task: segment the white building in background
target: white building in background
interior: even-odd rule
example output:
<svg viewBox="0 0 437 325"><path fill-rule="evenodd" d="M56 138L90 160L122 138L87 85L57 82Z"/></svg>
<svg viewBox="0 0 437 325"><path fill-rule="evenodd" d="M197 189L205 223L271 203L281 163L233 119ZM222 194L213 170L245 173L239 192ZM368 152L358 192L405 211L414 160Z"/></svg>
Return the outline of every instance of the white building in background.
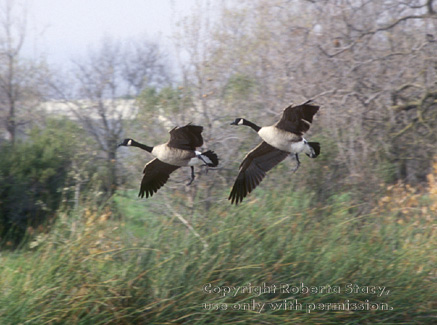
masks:
<svg viewBox="0 0 437 325"><path fill-rule="evenodd" d="M101 105L97 102L89 100L74 100L70 101L60 100L52 100L44 102L39 105L38 110L43 114L66 117L73 120L78 120L79 116L86 116L92 119L101 119L101 113L103 113L107 119L120 119L131 120L136 118L138 114L138 107L134 99L115 99L117 100L107 99L102 102Z"/></svg>
<svg viewBox="0 0 437 325"><path fill-rule="evenodd" d="M40 115L65 117L74 120L79 120L85 118L95 120L101 120L103 112L105 119L114 121L119 120L134 120L138 117L139 111L138 102L134 99L108 99L103 101L100 108L98 102L86 99L84 100L73 100L69 101L63 100L51 100L41 103L37 109ZM154 115L155 123L169 130L178 125L191 122L195 124L198 123L203 124L207 114L203 111L201 103L198 102L189 109L184 112L185 118L181 119L179 115L166 113L164 107L160 107ZM214 119L211 123L219 125L221 124L218 119ZM214 103L214 107L218 107L218 103Z"/></svg>

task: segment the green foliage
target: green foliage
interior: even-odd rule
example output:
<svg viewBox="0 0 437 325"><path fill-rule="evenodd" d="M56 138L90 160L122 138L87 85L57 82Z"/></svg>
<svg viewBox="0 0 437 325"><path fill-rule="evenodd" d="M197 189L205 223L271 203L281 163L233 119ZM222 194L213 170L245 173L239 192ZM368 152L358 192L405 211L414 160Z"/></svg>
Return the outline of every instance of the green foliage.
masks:
<svg viewBox="0 0 437 325"><path fill-rule="evenodd" d="M224 87L225 98L229 101L238 100L248 100L256 84L254 79L246 75L236 73L230 77L228 82Z"/></svg>
<svg viewBox="0 0 437 325"><path fill-rule="evenodd" d="M30 133L27 141L18 142L13 146L9 144L3 145L0 149L1 160L0 165L0 218L1 222L0 229L0 241L8 240L17 243L23 238L27 227L35 227L54 218L55 214L61 203L63 195L63 189L66 185L68 180L72 161L75 156L78 146L78 137L80 130L74 123L64 120L49 120L45 128L34 128Z"/></svg>
<svg viewBox="0 0 437 325"><path fill-rule="evenodd" d="M142 91L138 98L138 102L140 107L140 115L150 115L154 116L158 114L162 114L165 115L179 113L185 108L191 106L191 100L189 96L187 96L185 89L181 87L175 88L170 86L159 89L149 87Z"/></svg>
<svg viewBox="0 0 437 325"><path fill-rule="evenodd" d="M61 217L51 234L43 236L32 245L37 247L33 252L0 256L0 323L114 323L121 324L144 323L186 323L195 324L240 322L277 324L294 323L432 323L432 301L435 291L432 274L434 259L431 220L419 217L399 223L397 212L382 208L355 218L350 197L347 193L330 199L331 204L315 208L311 192L273 191L257 194L259 198L237 207L216 205L208 218L195 212L188 220L208 245L207 247L178 221L158 214L151 214L145 202L121 196L117 199L127 213L122 224L110 220L111 211L86 209L81 214ZM207 284L214 288L273 285L341 287L338 293L289 293L279 290L270 293L242 292L233 295L204 291ZM323 305L346 302L363 303L367 300L389 310L335 311L320 310ZM353 285L386 287L382 295L361 292L348 292ZM272 304L296 300L302 305L303 310L272 310ZM265 304L262 312L250 310L252 301ZM322 305L309 313L308 307L318 303ZM227 310L214 310L218 305L227 306ZM247 310L234 310L238 306Z"/></svg>
<svg viewBox="0 0 437 325"><path fill-rule="evenodd" d="M397 179L397 172L398 166L394 163L388 160L388 159L380 162L376 167L376 171L381 180L385 183L383 184L389 184L394 183Z"/></svg>

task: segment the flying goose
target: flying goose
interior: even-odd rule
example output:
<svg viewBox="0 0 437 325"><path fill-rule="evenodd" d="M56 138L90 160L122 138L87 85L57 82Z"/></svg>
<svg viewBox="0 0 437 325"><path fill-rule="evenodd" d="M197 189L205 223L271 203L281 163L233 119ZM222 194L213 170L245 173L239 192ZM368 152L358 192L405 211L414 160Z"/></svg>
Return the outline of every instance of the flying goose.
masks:
<svg viewBox="0 0 437 325"><path fill-rule="evenodd" d="M299 168L300 164L298 153L304 153L312 158L316 158L320 152L320 144L317 142L308 142L303 138L303 134L308 131L313 120L313 116L318 112L319 106L312 105L310 100L298 106L290 105L284 109L281 119L275 124L271 126L261 127L243 118L238 118L230 125L245 125L250 127L256 131L263 140L260 144L246 155L240 166L238 175L235 182L228 199L233 203L237 204L243 200L252 190L256 188L265 176L268 171L278 164L288 156L291 155L296 158L297 165L293 172Z"/></svg>
<svg viewBox="0 0 437 325"><path fill-rule="evenodd" d="M173 128L170 132L170 140L166 143L157 145L153 147L142 144L130 138L125 139L117 146L134 146L150 152L155 158L145 165L143 173L144 174L138 196L142 198L151 196L166 183L171 173L180 167L187 166L191 166L191 177L190 181L187 185L191 184L195 178L193 166L199 164L210 167L216 167L218 164L218 156L211 150L202 153L194 149L203 145L203 139L201 135L204 127L190 124L185 126Z"/></svg>

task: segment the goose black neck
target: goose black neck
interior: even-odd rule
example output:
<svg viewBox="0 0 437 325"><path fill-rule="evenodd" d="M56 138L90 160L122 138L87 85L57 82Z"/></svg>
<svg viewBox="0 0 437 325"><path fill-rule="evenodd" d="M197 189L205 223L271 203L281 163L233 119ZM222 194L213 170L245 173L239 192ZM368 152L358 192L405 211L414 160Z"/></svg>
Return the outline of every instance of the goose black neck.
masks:
<svg viewBox="0 0 437 325"><path fill-rule="evenodd" d="M257 132L262 128L260 127L254 123L249 121L245 119L243 123L243 125L249 126L250 127Z"/></svg>
<svg viewBox="0 0 437 325"><path fill-rule="evenodd" d="M145 145L145 144L140 143L133 140L132 141L131 146L137 147L142 149L151 153L153 149L153 147Z"/></svg>

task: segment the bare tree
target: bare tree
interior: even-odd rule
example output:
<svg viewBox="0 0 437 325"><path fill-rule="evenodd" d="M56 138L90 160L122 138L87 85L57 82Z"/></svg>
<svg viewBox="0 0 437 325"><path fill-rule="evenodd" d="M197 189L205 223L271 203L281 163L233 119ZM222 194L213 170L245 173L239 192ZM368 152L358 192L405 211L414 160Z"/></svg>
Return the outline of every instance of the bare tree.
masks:
<svg viewBox="0 0 437 325"><path fill-rule="evenodd" d="M323 136L329 147L321 153L331 159L313 171L318 174L324 171L324 176L314 180L322 191L337 186L353 184L371 193L384 175L388 180L405 179L413 182L423 180L429 169L431 157L435 153L436 129L436 30L436 4L434 0L385 1L351 1L258 0L225 3L214 11L215 20L208 16L207 9L180 23L179 45L189 53L188 63L184 67L184 86L194 93L200 103L199 108L207 121L222 121L226 118L245 116L268 124L276 119L281 109L290 102L298 103L308 99L315 100L323 107L316 119L318 136ZM213 139L223 140L222 158L230 165L239 151L250 139L238 131L217 127L220 136L212 134ZM233 136L237 131L240 138ZM301 172L296 178L304 177Z"/></svg>
<svg viewBox="0 0 437 325"><path fill-rule="evenodd" d="M26 31L26 12L15 0L2 0L0 3L0 113L10 141L14 144L17 134L17 129L32 120L29 114L41 99L46 91L46 81L48 74L48 69L43 63L26 60L21 56L22 47L25 41Z"/></svg>
<svg viewBox="0 0 437 325"><path fill-rule="evenodd" d="M130 40L124 43L124 50L122 51L121 76L128 86L128 93L136 97L147 87L154 87L159 88L165 85L170 84L171 80L168 68L168 63L166 59L166 54L161 51L158 43L147 41L138 42L137 41Z"/></svg>
<svg viewBox="0 0 437 325"><path fill-rule="evenodd" d="M315 80L322 93L328 91L330 96L321 96L330 103L329 113L332 117L330 128L338 130L332 134L343 147L339 161L347 168L350 175L357 176L356 180L365 183L372 179L377 183L379 174L374 171L384 164L384 160L396 169L396 178L402 178L414 182L425 177L433 151L428 145L436 140L433 124L436 119L432 112L432 102L436 89L435 44L428 39L436 32L437 15L434 10L434 1L387 1L376 2L354 2L346 3L339 1L314 5L317 15L317 22L321 25L317 38L313 39L317 61L315 75L320 81ZM336 13L335 20L324 15L325 11ZM330 93L325 79L329 80L335 91ZM415 132L407 133L405 127L414 125ZM410 105L420 102L425 105ZM408 135L401 139L402 134Z"/></svg>

